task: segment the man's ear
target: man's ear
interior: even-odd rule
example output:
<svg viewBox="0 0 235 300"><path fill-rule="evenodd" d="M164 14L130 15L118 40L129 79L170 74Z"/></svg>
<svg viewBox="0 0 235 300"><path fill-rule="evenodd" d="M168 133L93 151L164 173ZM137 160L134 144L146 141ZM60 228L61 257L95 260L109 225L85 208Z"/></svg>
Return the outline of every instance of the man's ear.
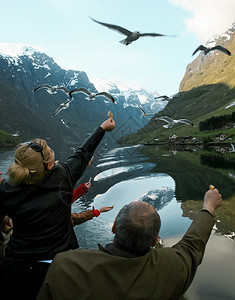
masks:
<svg viewBox="0 0 235 300"><path fill-rule="evenodd" d="M158 242L159 236L160 235L157 235L154 241L152 246L156 246Z"/></svg>
<svg viewBox="0 0 235 300"><path fill-rule="evenodd" d="M53 167L54 165L54 161L50 161L52 162L47 163L46 167L49 172Z"/></svg>
<svg viewBox="0 0 235 300"><path fill-rule="evenodd" d="M116 228L116 221L114 221L112 228L112 233L115 234Z"/></svg>

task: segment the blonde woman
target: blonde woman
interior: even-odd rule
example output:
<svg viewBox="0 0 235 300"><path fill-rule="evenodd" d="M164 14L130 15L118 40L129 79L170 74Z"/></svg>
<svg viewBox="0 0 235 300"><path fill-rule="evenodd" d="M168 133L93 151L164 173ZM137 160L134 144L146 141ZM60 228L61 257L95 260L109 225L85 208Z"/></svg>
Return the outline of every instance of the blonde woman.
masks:
<svg viewBox="0 0 235 300"><path fill-rule="evenodd" d="M31 142L19 145L15 153L14 162L8 170L9 180L3 179L0 185L0 221L6 214L12 219L14 226L14 230L7 247L5 257L0 268L0 281L9 298L35 299L46 273L49 264L46 261L52 260L57 253L68 250L77 248L78 246L71 222L71 208L74 185L82 175L91 159L96 148L102 139L106 131L114 130L115 124L114 119L110 118L101 124L101 125L88 139L66 162L55 164L55 155L53 151L47 144L45 140L40 139L36 139Z"/></svg>

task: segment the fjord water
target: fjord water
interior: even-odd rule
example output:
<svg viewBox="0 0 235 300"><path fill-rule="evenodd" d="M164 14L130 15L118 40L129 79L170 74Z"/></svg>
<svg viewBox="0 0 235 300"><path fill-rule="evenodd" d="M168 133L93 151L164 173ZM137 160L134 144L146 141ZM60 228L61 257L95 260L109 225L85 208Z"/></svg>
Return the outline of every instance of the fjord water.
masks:
<svg viewBox="0 0 235 300"><path fill-rule="evenodd" d="M97 208L114 205L113 210L102 214L97 218L75 227L75 231L81 248L90 248L97 249L97 243L104 245L112 241L113 237L111 230L113 221L117 213L123 205L136 200L145 201L152 204L158 211L162 221L160 236L165 247L170 246L180 240L190 224L194 215L201 209L204 194L210 183L219 189L224 199L222 207L215 212L217 220L206 248L203 264L199 267L193 283L185 295L186 299L196 300L201 299L235 299L235 288L234 284L235 270L235 155L230 148L216 148L206 150L198 148L168 149L155 146L134 146L111 149L99 148L91 167L87 169L85 173L78 183L87 182L92 176L92 186L87 194L73 204L72 212L80 212L93 207ZM0 149L0 170L5 173L12 160L13 150ZM63 157L68 157L69 153Z"/></svg>

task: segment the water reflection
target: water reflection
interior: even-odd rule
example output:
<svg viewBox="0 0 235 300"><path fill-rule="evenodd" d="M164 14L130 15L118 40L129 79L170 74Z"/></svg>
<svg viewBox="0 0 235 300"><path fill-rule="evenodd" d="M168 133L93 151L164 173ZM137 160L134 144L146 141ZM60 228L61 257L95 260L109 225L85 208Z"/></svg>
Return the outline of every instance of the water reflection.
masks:
<svg viewBox="0 0 235 300"><path fill-rule="evenodd" d="M235 153L226 153L226 156L221 157L216 153L208 153L202 150L196 151L177 151L172 153L173 150L154 146L148 146L139 150L145 156L149 157L150 161L155 163L154 172L163 172L168 174L175 180L176 184L175 196L178 201L186 201L191 199L196 200L201 200L203 196L204 191L208 189L209 184L212 184L218 188L223 196L225 200L235 195L235 186L234 181L235 171Z"/></svg>
<svg viewBox="0 0 235 300"><path fill-rule="evenodd" d="M94 181L108 180L112 177L120 174L134 172L138 170L143 169L143 165L140 165L136 164L132 166L126 166L114 168L107 170L98 174L94 177Z"/></svg>
<svg viewBox="0 0 235 300"><path fill-rule="evenodd" d="M235 160L234 160L230 157L226 157L215 155L202 155L200 156L201 164L204 165L214 168L219 168L229 170L227 169L235 170Z"/></svg>
<svg viewBox="0 0 235 300"><path fill-rule="evenodd" d="M112 161L107 161L103 163L99 164L96 165L97 168L103 168L109 166L107 167L113 166L117 164L121 164L122 163L127 162L127 160L120 160L116 161L114 160L110 160ZM104 158L103 160L105 160Z"/></svg>
<svg viewBox="0 0 235 300"><path fill-rule="evenodd" d="M191 300L212 300L216 299L221 300L231 300L235 299L235 289L234 285L235 271L235 243L221 235L216 233L213 231L207 244L202 264L199 266L192 284L186 293L185 298ZM180 235L165 239L164 242L165 246L172 246L180 240L182 236Z"/></svg>
<svg viewBox="0 0 235 300"><path fill-rule="evenodd" d="M89 207L93 206L97 208L114 205L113 210L107 213L103 213L96 219L91 222L85 223L75 228L81 248L86 248L88 242L90 248L97 248L97 241L103 244L105 244L112 241L113 237L111 229L114 219L119 211L124 205L136 200L145 201L152 204L158 211L162 221L162 225L160 235L163 238L178 234L183 234L185 231L185 227L190 224L190 220L187 218L181 218L182 212L181 205L174 197L175 184L173 179L169 176L165 174L151 174L139 177L135 177L129 180L122 181L110 187L105 193L96 195ZM82 211L81 203L77 202L73 207L73 211ZM89 236L94 235L100 238L96 239L87 240L87 231ZM81 233L86 231L86 236ZM99 232L102 227L101 233Z"/></svg>
<svg viewBox="0 0 235 300"><path fill-rule="evenodd" d="M3 174L3 177L6 178L7 176L7 172L10 165L13 161L14 151L15 153L15 148L7 148L4 147L0 148L0 170Z"/></svg>
<svg viewBox="0 0 235 300"><path fill-rule="evenodd" d="M160 210L161 209L169 203L174 197L174 189L166 187L161 187L161 188L154 190L154 189L147 192L138 200L145 202L146 202L150 204L155 207L156 210ZM146 182L145 180L144 185Z"/></svg>

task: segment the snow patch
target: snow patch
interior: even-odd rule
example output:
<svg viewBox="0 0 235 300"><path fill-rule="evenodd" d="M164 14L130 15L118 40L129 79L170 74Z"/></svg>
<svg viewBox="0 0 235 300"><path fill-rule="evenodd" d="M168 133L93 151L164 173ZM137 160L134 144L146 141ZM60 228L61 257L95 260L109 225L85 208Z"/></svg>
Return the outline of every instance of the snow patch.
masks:
<svg viewBox="0 0 235 300"><path fill-rule="evenodd" d="M29 44L19 43L0 43L0 53L7 56L15 57L25 55L31 56L34 52L45 52L44 48L40 46L33 46Z"/></svg>

